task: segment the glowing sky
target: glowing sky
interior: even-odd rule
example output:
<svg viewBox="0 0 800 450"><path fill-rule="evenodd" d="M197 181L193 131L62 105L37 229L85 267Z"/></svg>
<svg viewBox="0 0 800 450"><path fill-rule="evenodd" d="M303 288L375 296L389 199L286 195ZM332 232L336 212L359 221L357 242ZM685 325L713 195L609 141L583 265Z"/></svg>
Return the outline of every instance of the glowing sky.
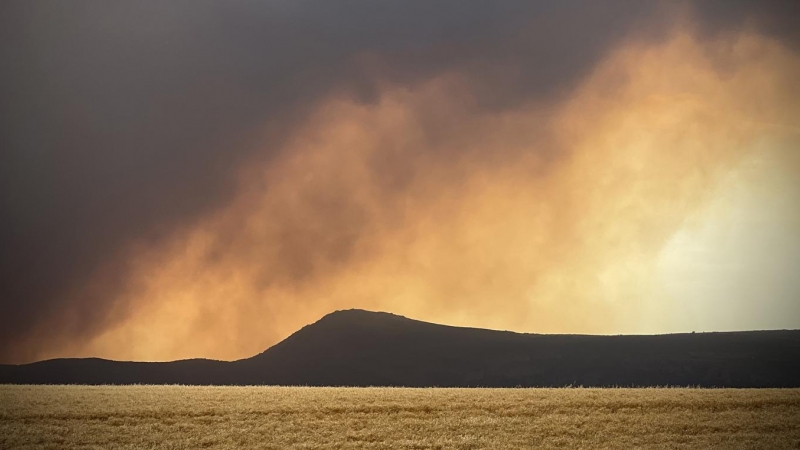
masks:
<svg viewBox="0 0 800 450"><path fill-rule="evenodd" d="M235 359L254 355L332 310L351 308L384 310L432 322L538 333L655 333L800 327L800 54L786 41L764 33L750 22L710 34L688 8L660 11L670 17L656 35L631 33L615 40L571 83L552 96L520 94L517 100L486 106L486 95L521 75L513 63L497 64L488 79L470 64L441 68L402 81L386 73L384 55L368 51L358 53L354 64L375 81L367 95L343 87L315 95L302 112L292 112L289 131L275 134L284 119L265 119L235 145L250 149L230 161L232 182L224 193L197 212L159 228L158 240L131 234L79 284L59 293L42 318L9 340L5 359L17 361L62 356L98 356L117 359L162 360L196 357ZM87 300L100 297L105 307L85 330Z"/></svg>

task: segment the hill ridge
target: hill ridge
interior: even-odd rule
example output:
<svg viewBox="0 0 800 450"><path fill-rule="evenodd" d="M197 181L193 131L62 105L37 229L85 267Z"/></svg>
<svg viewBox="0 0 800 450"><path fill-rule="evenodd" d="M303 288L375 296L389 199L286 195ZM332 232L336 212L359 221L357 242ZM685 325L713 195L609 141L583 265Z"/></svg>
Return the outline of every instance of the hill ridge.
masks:
<svg viewBox="0 0 800 450"><path fill-rule="evenodd" d="M234 361L220 361L198 358L167 362L124 362L96 358L47 360L29 364L0 366L0 383L49 384L249 384L355 386L558 386L573 385L596 386L649 386L680 385L730 387L800 387L800 330L610 336L531 334L434 324L391 313L350 309L335 311L300 329L279 343L252 357Z"/></svg>

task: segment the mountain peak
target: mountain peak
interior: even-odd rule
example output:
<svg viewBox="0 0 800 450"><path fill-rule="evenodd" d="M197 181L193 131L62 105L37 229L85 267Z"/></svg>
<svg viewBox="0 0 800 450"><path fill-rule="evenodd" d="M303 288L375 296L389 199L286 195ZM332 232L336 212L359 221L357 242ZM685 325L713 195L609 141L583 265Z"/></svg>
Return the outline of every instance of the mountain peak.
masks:
<svg viewBox="0 0 800 450"><path fill-rule="evenodd" d="M351 309L337 310L327 314L320 319L320 321L325 320L356 320L360 321L365 320L369 321L373 320L400 319L411 320L406 317L386 312L375 311L353 308Z"/></svg>
<svg viewBox="0 0 800 450"><path fill-rule="evenodd" d="M372 311L361 309L347 309L345 310L337 310L326 315L317 321L303 328L306 329L330 330L375 329L394 328L408 324L415 323L424 323L399 315L386 312Z"/></svg>

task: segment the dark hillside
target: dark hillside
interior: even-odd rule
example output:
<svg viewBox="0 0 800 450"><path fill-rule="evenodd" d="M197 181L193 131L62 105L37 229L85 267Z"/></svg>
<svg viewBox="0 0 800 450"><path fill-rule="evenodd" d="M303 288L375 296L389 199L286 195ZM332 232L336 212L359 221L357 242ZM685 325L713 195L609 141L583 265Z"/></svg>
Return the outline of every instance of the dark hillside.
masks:
<svg viewBox="0 0 800 450"><path fill-rule="evenodd" d="M114 361L96 358L69 358L48 360L25 365L0 365L0 383L25 384L186 384L194 385L235 384L233 377L232 363L202 359L196 359L167 362L128 362Z"/></svg>
<svg viewBox="0 0 800 450"><path fill-rule="evenodd" d="M206 360L190 360L167 363L135 363L90 359L54 360L20 366L0 366L0 383L113 383L248 384L382 386L638 386L689 385L713 387L800 387L800 331L765 331L634 336L536 335L438 325L409 319L394 314L350 310L335 312L306 327L259 355L231 363Z"/></svg>
<svg viewBox="0 0 800 450"><path fill-rule="evenodd" d="M265 352L241 363L249 368L244 372L257 377L247 381L255 383L327 385L476 386L562 386L571 384L589 386L629 386L688 385L737 387L800 386L800 331L771 331L683 334L647 336L535 335L437 325L408 319L393 314L351 310L333 313L306 327Z"/></svg>

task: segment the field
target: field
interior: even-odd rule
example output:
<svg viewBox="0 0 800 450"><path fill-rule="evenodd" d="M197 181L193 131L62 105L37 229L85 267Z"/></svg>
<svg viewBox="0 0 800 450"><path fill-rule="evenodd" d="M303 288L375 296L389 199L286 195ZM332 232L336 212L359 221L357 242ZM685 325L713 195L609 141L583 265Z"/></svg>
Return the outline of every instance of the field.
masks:
<svg viewBox="0 0 800 450"><path fill-rule="evenodd" d="M800 448L800 390L606 389L457 389L342 388L128 386L117 387L61 386L0 386L0 449L129 449L340 448L457 449L542 448Z"/></svg>

